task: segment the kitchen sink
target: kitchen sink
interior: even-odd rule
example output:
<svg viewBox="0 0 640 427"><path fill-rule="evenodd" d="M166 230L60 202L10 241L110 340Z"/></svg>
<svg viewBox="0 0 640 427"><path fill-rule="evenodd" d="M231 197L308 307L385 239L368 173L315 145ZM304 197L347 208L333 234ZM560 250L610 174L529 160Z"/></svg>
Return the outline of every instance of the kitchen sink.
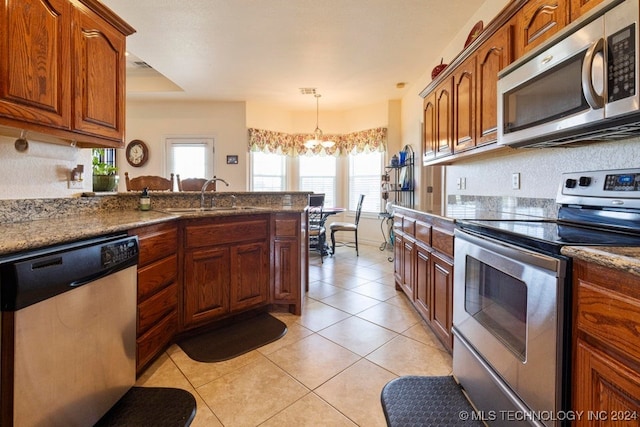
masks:
<svg viewBox="0 0 640 427"><path fill-rule="evenodd" d="M164 212L171 213L185 213L214 212L222 212L245 211L260 210L261 208L257 207L243 206L229 207L184 207L168 208L164 208L158 209Z"/></svg>

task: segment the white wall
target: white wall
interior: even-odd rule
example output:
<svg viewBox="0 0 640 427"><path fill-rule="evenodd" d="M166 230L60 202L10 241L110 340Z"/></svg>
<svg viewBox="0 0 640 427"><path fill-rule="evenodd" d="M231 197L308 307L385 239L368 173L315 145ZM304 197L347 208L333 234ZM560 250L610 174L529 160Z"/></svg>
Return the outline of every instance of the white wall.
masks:
<svg viewBox="0 0 640 427"><path fill-rule="evenodd" d="M206 136L213 137L215 141L214 174L230 183L230 187L224 187L224 191L245 191L247 187L247 164L248 158L245 102L200 102L150 101L128 101L126 116L126 142L139 138L147 143L150 153L148 162L140 168L133 168L126 161L123 149L118 151L117 161L121 178L119 191L126 191L124 181L124 172L128 171L130 176L149 175L159 175L166 176L165 169L166 165L165 142L166 137L188 136L201 137ZM238 155L239 161L238 165L226 165L226 155Z"/></svg>
<svg viewBox="0 0 640 427"><path fill-rule="evenodd" d="M70 171L80 164L84 165L85 173L85 191L91 191L92 184L91 177L91 151L87 149L78 149L63 145L58 145L31 140L27 134L29 142L29 149L25 152L19 152L15 150L14 145L15 138L0 136L0 190L0 199L56 198L78 196L84 190L72 189L67 188L70 175Z"/></svg>

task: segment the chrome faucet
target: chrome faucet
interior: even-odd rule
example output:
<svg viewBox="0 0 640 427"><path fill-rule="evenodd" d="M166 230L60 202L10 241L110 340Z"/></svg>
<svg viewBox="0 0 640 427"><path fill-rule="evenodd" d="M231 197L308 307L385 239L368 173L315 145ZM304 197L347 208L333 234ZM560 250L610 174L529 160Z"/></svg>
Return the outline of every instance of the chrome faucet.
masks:
<svg viewBox="0 0 640 427"><path fill-rule="evenodd" d="M201 190L201 208L204 208L205 200L205 192L207 188L212 182L219 181L223 182L227 187L229 186L228 181L227 183L224 179L218 178L217 179L214 175L214 178L207 180L204 184Z"/></svg>

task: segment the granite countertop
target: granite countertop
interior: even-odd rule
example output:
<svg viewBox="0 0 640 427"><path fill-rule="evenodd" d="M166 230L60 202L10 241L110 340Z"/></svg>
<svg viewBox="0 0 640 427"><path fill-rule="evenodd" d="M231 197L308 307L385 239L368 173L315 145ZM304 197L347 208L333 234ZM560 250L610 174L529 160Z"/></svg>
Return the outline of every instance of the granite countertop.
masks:
<svg viewBox="0 0 640 427"><path fill-rule="evenodd" d="M597 264L605 267L627 272L640 277L640 247L613 247L591 246L566 246L562 248L562 254L574 258Z"/></svg>
<svg viewBox="0 0 640 427"><path fill-rule="evenodd" d="M153 211L142 212L144 211L124 210L123 211L101 212L68 216L57 218L12 223L0 224L0 255L4 255L72 241L120 232L125 232L129 229L144 225L148 225L175 219L179 216Z"/></svg>
<svg viewBox="0 0 640 427"><path fill-rule="evenodd" d="M181 218L221 217L226 216L260 214L278 212L303 212L303 209L287 207L264 207L257 209L232 211L232 210L174 213L170 213L160 210L141 211L137 210L100 210L96 212L71 215L55 218L0 224L0 255L6 255L58 244L66 243L93 237L127 231L137 227L175 220Z"/></svg>

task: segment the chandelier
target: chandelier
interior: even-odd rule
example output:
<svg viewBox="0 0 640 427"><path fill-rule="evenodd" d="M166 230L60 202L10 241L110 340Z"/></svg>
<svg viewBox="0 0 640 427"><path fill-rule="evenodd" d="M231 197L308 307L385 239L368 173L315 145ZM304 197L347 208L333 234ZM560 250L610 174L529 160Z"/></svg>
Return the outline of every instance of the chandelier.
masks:
<svg viewBox="0 0 640 427"><path fill-rule="evenodd" d="M334 141L327 140L323 140L323 133L318 124L319 122L318 117L319 119L319 98L322 96L319 94L314 94L316 101L316 126L315 130L313 134L313 138L305 142L305 147L309 148L313 148L319 145L325 148L331 147L335 145Z"/></svg>

